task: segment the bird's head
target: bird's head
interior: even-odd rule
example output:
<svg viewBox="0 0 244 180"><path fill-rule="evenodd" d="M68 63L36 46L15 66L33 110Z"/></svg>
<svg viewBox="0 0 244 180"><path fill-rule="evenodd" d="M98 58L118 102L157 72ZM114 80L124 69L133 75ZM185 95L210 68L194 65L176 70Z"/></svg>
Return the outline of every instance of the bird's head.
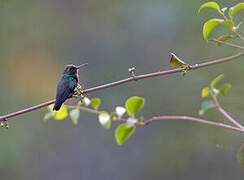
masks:
<svg viewBox="0 0 244 180"><path fill-rule="evenodd" d="M64 74L71 75L76 75L79 69L84 67L87 66L87 62L86 64L83 64L79 66L71 65L73 64L69 65L68 65L65 67Z"/></svg>

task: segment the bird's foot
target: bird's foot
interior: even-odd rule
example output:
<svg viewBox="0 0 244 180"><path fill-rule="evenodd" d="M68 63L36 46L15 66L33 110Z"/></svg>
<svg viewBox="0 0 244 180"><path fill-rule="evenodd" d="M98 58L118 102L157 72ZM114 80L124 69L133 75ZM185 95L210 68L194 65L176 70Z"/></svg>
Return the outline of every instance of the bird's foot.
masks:
<svg viewBox="0 0 244 180"><path fill-rule="evenodd" d="M72 97L77 98L82 98L83 100L84 96L82 90L82 88L80 84L77 84L76 88L74 90L74 95L73 93Z"/></svg>

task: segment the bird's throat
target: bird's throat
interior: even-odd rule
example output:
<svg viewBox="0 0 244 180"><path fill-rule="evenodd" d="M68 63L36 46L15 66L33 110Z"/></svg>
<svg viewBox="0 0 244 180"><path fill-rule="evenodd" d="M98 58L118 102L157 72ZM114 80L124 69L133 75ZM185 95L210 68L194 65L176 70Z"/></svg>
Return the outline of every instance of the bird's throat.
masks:
<svg viewBox="0 0 244 180"><path fill-rule="evenodd" d="M64 77L71 81L72 81L76 78L74 76L66 74L64 74Z"/></svg>

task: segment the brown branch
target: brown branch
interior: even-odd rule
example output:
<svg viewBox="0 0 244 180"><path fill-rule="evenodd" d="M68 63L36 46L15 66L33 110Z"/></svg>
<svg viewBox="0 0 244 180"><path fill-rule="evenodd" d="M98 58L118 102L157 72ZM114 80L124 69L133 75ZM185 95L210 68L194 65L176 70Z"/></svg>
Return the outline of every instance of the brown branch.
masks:
<svg viewBox="0 0 244 180"><path fill-rule="evenodd" d="M163 120L186 120L193 121L199 123L211 125L224 128L234 130L240 132L244 132L244 129L221 123L205 120L194 117L188 116L156 116L144 121L144 124L147 125L153 122Z"/></svg>
<svg viewBox="0 0 244 180"><path fill-rule="evenodd" d="M238 37L240 39L243 41L244 41L244 38L240 33L236 32L235 33Z"/></svg>
<svg viewBox="0 0 244 180"><path fill-rule="evenodd" d="M148 78L166 75L180 72L185 71L185 68L177 68L175 69L157 72L150 73L136 76L131 77L117 81L99 86L96 87L83 90L83 93L86 94L103 89L108 88L122 84L132 81ZM218 59L211 61L206 62L199 64L191 65L189 70L188 71L196 69L201 68L208 66L226 62L237 58L244 55L244 52L240 52L234 55ZM26 113L30 112L35 110L49 105L55 103L56 100L52 100L47 102L34 106L15 112L11 113L6 115L0 116L0 121L6 120L6 119L20 115Z"/></svg>
<svg viewBox="0 0 244 180"><path fill-rule="evenodd" d="M216 39L212 39L209 41L211 41L225 45L230 47L237 48L237 49L244 50L244 47L242 46L241 46L227 42Z"/></svg>
<svg viewBox="0 0 244 180"><path fill-rule="evenodd" d="M241 129L244 130L244 127L233 118L222 108L217 99L217 95L216 94L212 96L213 98L213 100L215 104L218 111L228 120L234 124Z"/></svg>

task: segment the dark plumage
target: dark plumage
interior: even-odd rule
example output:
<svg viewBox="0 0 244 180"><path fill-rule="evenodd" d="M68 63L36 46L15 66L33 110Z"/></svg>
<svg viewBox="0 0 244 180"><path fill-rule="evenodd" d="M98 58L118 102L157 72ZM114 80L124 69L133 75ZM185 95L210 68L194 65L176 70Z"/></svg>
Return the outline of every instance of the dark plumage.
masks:
<svg viewBox="0 0 244 180"><path fill-rule="evenodd" d="M64 103L64 101L73 95L75 87L76 87L79 80L78 75L78 69L83 67L87 65L88 64L84 64L82 65L77 67L74 65L67 65L65 69L62 77L58 84L57 88L56 101L56 102L53 109L54 110L58 111L63 103Z"/></svg>

